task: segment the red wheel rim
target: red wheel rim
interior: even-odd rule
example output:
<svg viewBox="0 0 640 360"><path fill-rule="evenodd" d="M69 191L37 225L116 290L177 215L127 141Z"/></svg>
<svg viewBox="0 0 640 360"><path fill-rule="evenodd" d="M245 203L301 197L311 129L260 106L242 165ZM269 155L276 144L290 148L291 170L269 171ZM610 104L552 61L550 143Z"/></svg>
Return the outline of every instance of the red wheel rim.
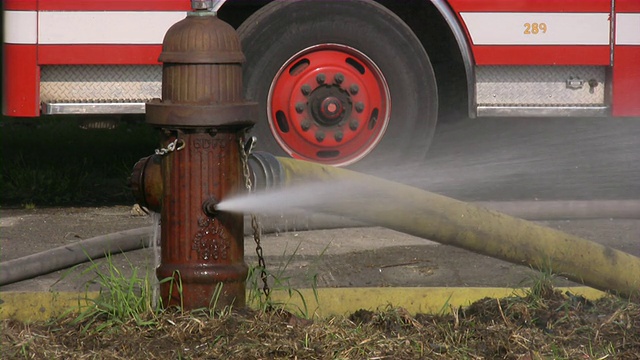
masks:
<svg viewBox="0 0 640 360"><path fill-rule="evenodd" d="M336 44L324 44L308 48L292 56L277 73L271 85L268 98L268 117L270 130L277 142L291 157L337 166L345 166L359 161L377 146L385 132L389 122L390 106L390 94L387 82L378 67L364 54L350 47Z"/></svg>

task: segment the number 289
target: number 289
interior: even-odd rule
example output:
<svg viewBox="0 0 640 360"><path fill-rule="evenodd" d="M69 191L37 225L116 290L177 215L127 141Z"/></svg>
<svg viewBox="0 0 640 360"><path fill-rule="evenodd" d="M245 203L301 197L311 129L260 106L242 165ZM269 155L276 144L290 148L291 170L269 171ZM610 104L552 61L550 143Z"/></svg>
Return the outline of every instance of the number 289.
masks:
<svg viewBox="0 0 640 360"><path fill-rule="evenodd" d="M533 22L535 23L524 23L524 34L531 35L535 35L541 33L546 33L547 29L547 27L546 23L542 22L543 23L537 23Z"/></svg>

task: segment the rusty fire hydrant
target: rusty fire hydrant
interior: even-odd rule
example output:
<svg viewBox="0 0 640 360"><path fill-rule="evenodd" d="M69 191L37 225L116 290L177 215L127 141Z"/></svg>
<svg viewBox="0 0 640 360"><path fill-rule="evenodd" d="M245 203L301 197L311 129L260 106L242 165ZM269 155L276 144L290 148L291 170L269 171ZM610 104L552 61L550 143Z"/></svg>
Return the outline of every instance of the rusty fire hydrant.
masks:
<svg viewBox="0 0 640 360"><path fill-rule="evenodd" d="M146 122L161 130L161 147L154 156L142 159L134 166L131 183L134 194L146 206L161 213L161 262L156 272L161 283L160 292L164 306L180 305L186 310L207 307L232 305L239 308L245 305L245 281L248 269L244 259L242 214L217 213L214 206L222 199L246 190L243 165L243 135L257 116L257 104L244 102L242 95L242 65L244 58L237 34L231 26L218 19L209 1L192 1L193 11L169 29L165 36L159 61L163 62L162 100L154 100L146 105Z"/></svg>

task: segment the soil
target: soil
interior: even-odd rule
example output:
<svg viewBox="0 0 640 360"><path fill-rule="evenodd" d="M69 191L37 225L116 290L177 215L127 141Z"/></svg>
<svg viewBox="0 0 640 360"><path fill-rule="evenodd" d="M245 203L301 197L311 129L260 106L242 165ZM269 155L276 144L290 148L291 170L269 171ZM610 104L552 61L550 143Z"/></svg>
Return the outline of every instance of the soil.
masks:
<svg viewBox="0 0 640 360"><path fill-rule="evenodd" d="M170 311L155 315L150 314L123 322L111 316L100 314L86 318L71 316L47 323L26 324L9 320L0 321L0 340L4 359L42 358L61 359L325 359L605 359L638 359L640 352L640 306L613 298L607 298L592 302L580 297L564 295L545 285L523 298L483 299L466 308L454 309L451 314L410 314L404 309L391 307L377 311L359 310L348 316L309 320L280 309L257 311L247 309L215 314L204 312L183 313Z"/></svg>

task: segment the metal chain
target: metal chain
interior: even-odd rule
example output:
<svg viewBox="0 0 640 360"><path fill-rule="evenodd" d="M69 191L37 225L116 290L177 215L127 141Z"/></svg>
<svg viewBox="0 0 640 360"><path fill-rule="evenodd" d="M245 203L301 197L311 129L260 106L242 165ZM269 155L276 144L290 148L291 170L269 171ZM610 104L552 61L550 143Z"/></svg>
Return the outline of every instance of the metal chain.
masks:
<svg viewBox="0 0 640 360"><path fill-rule="evenodd" d="M270 294L271 291L268 284L268 277L266 269L266 265L261 244L261 228L257 217L255 214L251 214L251 224L253 231L253 235L256 246L256 253L258 257L258 266L260 269L260 277L263 283L263 293L268 301ZM252 192L252 182L250 176L248 161L248 156L251 152L257 138L251 137L245 144L242 137L239 137L239 146L245 184L248 193Z"/></svg>
<svg viewBox="0 0 640 360"><path fill-rule="evenodd" d="M260 277L263 283L263 292L267 301L269 298L271 290L268 284L268 277L266 269L266 265L265 260L263 254L263 249L261 246L261 240L260 236L261 234L261 230L259 222L257 217L255 214L251 214L251 223L254 234L254 240L256 244L256 253L258 257L258 265L260 269Z"/></svg>
<svg viewBox="0 0 640 360"><path fill-rule="evenodd" d="M165 148L156 149L155 152L156 155L164 155L174 151L182 150L185 146L185 144L183 140L179 139L176 138L173 142L169 143Z"/></svg>

